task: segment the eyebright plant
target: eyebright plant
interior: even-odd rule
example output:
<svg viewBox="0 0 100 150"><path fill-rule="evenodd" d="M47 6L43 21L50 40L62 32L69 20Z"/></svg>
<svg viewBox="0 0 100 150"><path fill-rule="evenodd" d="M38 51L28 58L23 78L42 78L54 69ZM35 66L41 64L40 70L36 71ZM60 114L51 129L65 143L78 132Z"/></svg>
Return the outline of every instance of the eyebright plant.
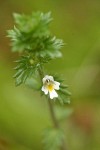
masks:
<svg viewBox="0 0 100 150"><path fill-rule="evenodd" d="M52 21L51 14L50 12L46 13L38 12L34 12L30 15L27 15L14 13L13 16L15 21L15 25L13 29L12 30L8 30L8 36L11 40L12 52L16 52L20 53L19 59L15 61L17 64L15 68L14 68L16 72L14 76L16 86L18 86L24 83L26 85L27 85L33 89L37 90L43 93L42 94L42 95L46 95L46 97L49 103L51 114L52 119L55 127L56 127L56 132L53 127L51 134L49 129L49 134L47 134L51 136L51 139L53 138L52 135L53 136L60 139L59 143L50 144L46 144L50 146L46 146L48 150L52 150L55 149L59 150L63 142L62 143L63 136L56 136L56 134L58 135L59 133L62 134L60 127L59 129L59 124L56 118L51 101L54 100L58 101L62 104L69 103L69 98L70 92L66 89L69 87L63 84L63 80L58 77L60 76L50 75L52 74L47 75L44 68L44 64L48 63L51 60L57 58L62 57L61 49L63 45L64 45L63 40L56 38L56 36L52 35L52 34L49 29L49 25ZM56 139L52 142L54 142L58 139ZM54 144L54 149L53 147ZM64 150L63 146L62 147Z"/></svg>

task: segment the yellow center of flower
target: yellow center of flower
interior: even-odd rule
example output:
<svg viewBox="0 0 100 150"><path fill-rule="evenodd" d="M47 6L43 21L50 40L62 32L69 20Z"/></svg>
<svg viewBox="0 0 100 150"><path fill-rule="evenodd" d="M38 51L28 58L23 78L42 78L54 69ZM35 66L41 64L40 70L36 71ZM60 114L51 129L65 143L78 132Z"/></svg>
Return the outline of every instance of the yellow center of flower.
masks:
<svg viewBox="0 0 100 150"><path fill-rule="evenodd" d="M53 84L49 84L48 86L47 84L47 88L50 92L51 91L54 89L54 85Z"/></svg>

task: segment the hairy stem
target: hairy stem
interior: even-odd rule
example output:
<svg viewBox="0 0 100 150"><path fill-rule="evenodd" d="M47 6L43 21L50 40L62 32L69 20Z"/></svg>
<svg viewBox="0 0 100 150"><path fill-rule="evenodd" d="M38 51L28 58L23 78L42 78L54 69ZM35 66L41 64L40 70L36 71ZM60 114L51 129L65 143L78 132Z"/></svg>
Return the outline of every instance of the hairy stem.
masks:
<svg viewBox="0 0 100 150"><path fill-rule="evenodd" d="M50 98L49 99L46 95L47 101L48 99L48 104L51 116L52 121L55 128L60 129L60 126L55 114L53 105L52 104ZM41 79L42 80L45 75L44 74L42 66L40 66L38 72L39 70L39 74ZM67 150L66 145L65 147L65 143L63 140L63 145L61 146L61 150Z"/></svg>

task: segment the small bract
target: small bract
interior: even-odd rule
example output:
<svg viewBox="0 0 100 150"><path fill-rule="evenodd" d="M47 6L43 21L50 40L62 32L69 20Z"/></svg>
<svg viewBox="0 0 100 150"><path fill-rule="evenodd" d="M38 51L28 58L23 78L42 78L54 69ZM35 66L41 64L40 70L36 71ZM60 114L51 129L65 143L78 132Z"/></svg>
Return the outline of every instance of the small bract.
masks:
<svg viewBox="0 0 100 150"><path fill-rule="evenodd" d="M42 82L43 80L43 85L41 90L45 93L46 96L49 92L50 98L51 99L59 97L58 96L57 92L54 90L59 90L60 88L59 89L60 83L56 81L55 82L53 76L46 75L43 79Z"/></svg>

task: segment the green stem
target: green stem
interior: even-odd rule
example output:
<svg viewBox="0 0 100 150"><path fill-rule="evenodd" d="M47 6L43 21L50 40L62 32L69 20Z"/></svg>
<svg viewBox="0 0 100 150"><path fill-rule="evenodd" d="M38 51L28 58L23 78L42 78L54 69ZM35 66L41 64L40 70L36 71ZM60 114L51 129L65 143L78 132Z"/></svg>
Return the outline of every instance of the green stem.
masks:
<svg viewBox="0 0 100 150"><path fill-rule="evenodd" d="M59 128L59 124L57 119L55 115L54 108L51 102L50 98L48 98L48 103L51 116L53 123L55 128Z"/></svg>
<svg viewBox="0 0 100 150"><path fill-rule="evenodd" d="M58 129L60 129L60 126L55 114L53 104L52 106L51 99L46 96L47 100L48 100L48 104L51 116L51 118L55 128ZM38 72L39 70L39 74L42 82L43 77L45 76L43 70L42 66L40 66ZM63 142L63 146L62 144L61 150L67 150L65 144L64 140Z"/></svg>

